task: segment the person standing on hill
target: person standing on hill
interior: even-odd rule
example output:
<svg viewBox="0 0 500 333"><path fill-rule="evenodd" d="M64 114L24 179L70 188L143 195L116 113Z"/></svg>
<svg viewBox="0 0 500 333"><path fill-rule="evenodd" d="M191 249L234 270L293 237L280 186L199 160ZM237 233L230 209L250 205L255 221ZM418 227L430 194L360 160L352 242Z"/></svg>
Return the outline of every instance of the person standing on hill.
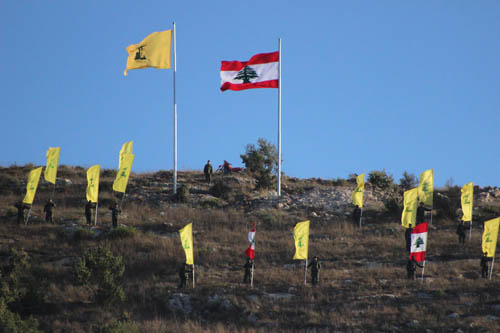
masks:
<svg viewBox="0 0 500 333"><path fill-rule="evenodd" d="M406 228L405 233L406 249L408 253L410 253L411 247L411 235L413 228L409 227L410 228Z"/></svg>
<svg viewBox="0 0 500 333"><path fill-rule="evenodd" d="M433 210L426 207L425 207L423 202L420 202L420 204L417 209L416 217L417 223L418 224L425 222L425 219L426 211L430 211Z"/></svg>
<svg viewBox="0 0 500 333"><path fill-rule="evenodd" d="M408 279L410 279L414 280L415 278L416 267L419 266L417 267L423 268L423 266L418 263L415 259L413 255L409 261L408 259L407 268L407 275Z"/></svg>
<svg viewBox="0 0 500 333"><path fill-rule="evenodd" d="M480 264L481 270L481 274L482 278L487 278L488 276L489 267L488 267L490 259L489 259L487 255L488 255L486 251L481 258Z"/></svg>
<svg viewBox="0 0 500 333"><path fill-rule="evenodd" d="M53 202L52 199L49 199L45 205L44 207L45 217L45 221L48 222L53 223L53 208L57 207L56 206Z"/></svg>
<svg viewBox="0 0 500 333"><path fill-rule="evenodd" d="M251 276L252 268L255 268L254 263L252 259L248 258L247 261L244 266L243 266L245 270L243 282L247 284L250 283L251 283Z"/></svg>
<svg viewBox="0 0 500 333"><path fill-rule="evenodd" d="M311 270L311 275L312 285L314 286L318 283L319 279L318 280L319 274L319 270L321 269L321 265L317 256L316 255L313 259L313 261L308 265L308 269L310 266Z"/></svg>
<svg viewBox="0 0 500 333"><path fill-rule="evenodd" d="M18 210L17 215L17 224L20 224L24 222L25 218L24 214L24 210L28 208L28 206L21 201L20 201L15 204L15 206Z"/></svg>
<svg viewBox="0 0 500 333"><path fill-rule="evenodd" d="M183 263L180 267L178 274L179 274L180 282L178 288L184 288L186 285L187 280L189 277L189 273L190 275L191 271L186 263Z"/></svg>
<svg viewBox="0 0 500 333"><path fill-rule="evenodd" d="M361 216L361 210L359 206L357 205L355 205L355 207L352 213L352 218L353 222L356 226L359 225Z"/></svg>
<svg viewBox="0 0 500 333"><path fill-rule="evenodd" d="M213 168L211 164L210 165L210 160L208 160L204 167L204 170L205 178L208 184L210 184L212 179Z"/></svg>
<svg viewBox="0 0 500 333"><path fill-rule="evenodd" d="M91 226L92 213L93 203L90 201L88 201L85 206L85 216L87 221L87 225Z"/></svg>
<svg viewBox="0 0 500 333"><path fill-rule="evenodd" d="M466 228L464 222L462 221L458 224L456 232L458 236L458 238L459 244L464 245L465 243L466 232Z"/></svg>
<svg viewBox="0 0 500 333"><path fill-rule="evenodd" d="M121 211L116 202L114 202L110 205L109 209L111 210L112 216L112 224L113 228L116 228L118 225L118 217L121 212Z"/></svg>

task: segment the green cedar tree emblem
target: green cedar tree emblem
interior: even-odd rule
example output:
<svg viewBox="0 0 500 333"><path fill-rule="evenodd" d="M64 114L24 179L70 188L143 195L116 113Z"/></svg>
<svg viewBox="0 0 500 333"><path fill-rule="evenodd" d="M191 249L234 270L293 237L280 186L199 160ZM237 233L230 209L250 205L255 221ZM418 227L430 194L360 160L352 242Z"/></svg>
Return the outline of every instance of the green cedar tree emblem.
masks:
<svg viewBox="0 0 500 333"><path fill-rule="evenodd" d="M237 75L233 78L236 80L243 80L243 83L250 83L250 79L258 78L258 76L254 69L248 66L245 66L242 70L237 73Z"/></svg>
<svg viewBox="0 0 500 333"><path fill-rule="evenodd" d="M144 54L142 52L143 48L147 45L142 45L138 47L137 50L135 57L134 61L135 60L146 60L146 58Z"/></svg>
<svg viewBox="0 0 500 333"><path fill-rule="evenodd" d="M420 237L418 237L415 244L417 249L421 246L419 245L423 245L424 243L423 239Z"/></svg>
<svg viewBox="0 0 500 333"><path fill-rule="evenodd" d="M490 232L486 232L488 233L485 235L485 243L492 242L491 238L490 237Z"/></svg>
<svg viewBox="0 0 500 333"><path fill-rule="evenodd" d="M299 237L297 246L299 247L303 247L304 245L302 242L302 240L303 236L302 236L300 237Z"/></svg>
<svg viewBox="0 0 500 333"><path fill-rule="evenodd" d="M422 187L422 191L425 192L429 192L429 186L428 182L424 182Z"/></svg>
<svg viewBox="0 0 500 333"><path fill-rule="evenodd" d="M470 198L470 194L466 194L464 197L464 204L471 204Z"/></svg>
<svg viewBox="0 0 500 333"><path fill-rule="evenodd" d="M190 248L189 243L187 240L184 242L184 247L183 245L184 249L189 249Z"/></svg>

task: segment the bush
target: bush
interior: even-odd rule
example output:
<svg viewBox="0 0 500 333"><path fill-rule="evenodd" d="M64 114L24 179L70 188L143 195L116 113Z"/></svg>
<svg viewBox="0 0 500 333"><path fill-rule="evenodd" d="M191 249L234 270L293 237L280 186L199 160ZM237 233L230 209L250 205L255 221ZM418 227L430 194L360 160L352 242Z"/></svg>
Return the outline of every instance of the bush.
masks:
<svg viewBox="0 0 500 333"><path fill-rule="evenodd" d="M17 216L17 208L12 206L8 207L8 208L6 212L6 217L10 218L13 217Z"/></svg>
<svg viewBox="0 0 500 333"><path fill-rule="evenodd" d="M385 170L381 170L383 171L373 171L369 173L368 180L372 185L379 188L383 190L387 190L391 188L393 185L393 180L394 182L392 175L388 175Z"/></svg>
<svg viewBox="0 0 500 333"><path fill-rule="evenodd" d="M97 333L139 333L140 331L134 322L119 321L113 318L110 322L101 327L94 329L93 331Z"/></svg>
<svg viewBox="0 0 500 333"><path fill-rule="evenodd" d="M271 187L273 184L273 178L272 174L277 170L278 164L278 155L276 146L262 138L258 138L258 148L251 144L247 144L245 154L240 155L241 158L247 169L254 174L257 182L257 189L265 189Z"/></svg>
<svg viewBox="0 0 500 333"><path fill-rule="evenodd" d="M30 316L28 319L24 320L17 314L10 311L7 306L3 299L0 299L0 332L19 333L35 333L42 332L38 330L38 323L35 319Z"/></svg>
<svg viewBox="0 0 500 333"><path fill-rule="evenodd" d="M400 184L401 188L405 190L409 190L416 187L417 185L417 179L415 175L407 173L407 171L404 171L403 176L400 180Z"/></svg>
<svg viewBox="0 0 500 333"><path fill-rule="evenodd" d="M95 292L95 300L100 304L110 305L111 304L124 301L125 295L122 285L123 275L125 271L125 267L122 261L122 257L113 255L109 248L100 246L88 249L76 262L73 269L76 284L88 286Z"/></svg>
<svg viewBox="0 0 500 333"><path fill-rule="evenodd" d="M94 231L90 229L84 228L78 228L73 234L73 240L77 241L92 240L94 239L95 235Z"/></svg>
<svg viewBox="0 0 500 333"><path fill-rule="evenodd" d="M189 201L190 197L190 186L187 184L182 184L177 190L175 197L177 202L185 203Z"/></svg>
<svg viewBox="0 0 500 333"><path fill-rule="evenodd" d="M228 200L230 196L231 190L230 186L227 185L224 181L224 179L219 179L214 182L214 184L210 189L210 194L218 198L225 199L223 200Z"/></svg>
<svg viewBox="0 0 500 333"><path fill-rule="evenodd" d="M134 238L137 233L137 229L136 229L132 226L120 226L118 227L113 229L108 233L104 236L108 239L117 239Z"/></svg>
<svg viewBox="0 0 500 333"><path fill-rule="evenodd" d="M459 216L457 216L457 211L460 207L461 203L461 191L460 187L456 186L450 186L444 191L438 191L434 193L434 197L433 204L434 208L441 217L447 218L452 220L456 220Z"/></svg>
<svg viewBox="0 0 500 333"><path fill-rule="evenodd" d="M388 198L383 200L384 208L386 209L387 213L393 217L397 217L401 215L403 208L403 203L401 198L403 198L400 196L392 196Z"/></svg>

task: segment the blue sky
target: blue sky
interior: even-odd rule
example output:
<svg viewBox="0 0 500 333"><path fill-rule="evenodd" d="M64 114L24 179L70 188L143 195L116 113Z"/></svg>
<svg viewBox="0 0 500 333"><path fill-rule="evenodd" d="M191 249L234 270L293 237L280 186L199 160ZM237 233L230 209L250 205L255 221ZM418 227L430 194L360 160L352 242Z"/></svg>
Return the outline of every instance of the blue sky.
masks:
<svg viewBox="0 0 500 333"><path fill-rule="evenodd" d="M473 180L475 184L500 186L500 42L500 1L251 1L35 1L21 0L0 2L0 92L2 121L0 165L33 163L43 165L48 147L61 146L61 164L88 166L99 164L104 168L117 168L119 150L125 141L134 140L135 172L173 169L173 97L172 70L147 69L130 71L128 77L123 76L127 55L125 47L139 42L152 32L171 29L174 20L177 28L178 170L201 169L208 158L217 166L225 159L239 166L246 145L261 137L277 144L277 89L258 89L220 92L220 60L247 60L256 53L276 51L282 37L282 125L283 171L289 176L331 178L384 169L398 181L404 170L416 174L434 167L436 185L443 185L450 177L458 186Z"/></svg>

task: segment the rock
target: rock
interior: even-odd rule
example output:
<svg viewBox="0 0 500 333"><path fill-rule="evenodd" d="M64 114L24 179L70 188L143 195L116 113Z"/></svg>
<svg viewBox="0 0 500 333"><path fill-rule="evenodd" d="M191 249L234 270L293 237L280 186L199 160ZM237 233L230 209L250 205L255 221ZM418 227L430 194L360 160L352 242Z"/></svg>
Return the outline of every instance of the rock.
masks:
<svg viewBox="0 0 500 333"><path fill-rule="evenodd" d="M487 315L485 318L486 320L491 321L496 321L500 320L500 318L496 316L491 315Z"/></svg>
<svg viewBox="0 0 500 333"><path fill-rule="evenodd" d="M500 304L494 304L493 306L492 304L492 309L495 311L500 311Z"/></svg>
<svg viewBox="0 0 500 333"><path fill-rule="evenodd" d="M417 298L424 299L432 299L433 297L432 295L424 292L417 292L416 295Z"/></svg>
<svg viewBox="0 0 500 333"><path fill-rule="evenodd" d="M457 333L465 333L460 329L458 329L454 332Z"/></svg>
<svg viewBox="0 0 500 333"><path fill-rule="evenodd" d="M449 314L447 317L452 319L456 319L460 317L460 316L459 314L454 312L454 313Z"/></svg>
<svg viewBox="0 0 500 333"><path fill-rule="evenodd" d="M410 321L407 325L407 326L415 328L419 326L419 321L417 320L414 320Z"/></svg>
<svg viewBox="0 0 500 333"><path fill-rule="evenodd" d="M190 296L182 293L177 293L172 295L168 302L169 309L174 312L180 312L184 314L189 314L192 312L192 308L190 300Z"/></svg>
<svg viewBox="0 0 500 333"><path fill-rule="evenodd" d="M281 300L285 299L285 300L293 298L294 296L293 294L285 293L266 293L265 296L271 299L276 300Z"/></svg>
<svg viewBox="0 0 500 333"><path fill-rule="evenodd" d="M253 313L251 313L247 316L247 320L252 324L254 325L258 324L258 319L255 313L251 312Z"/></svg>
<svg viewBox="0 0 500 333"><path fill-rule="evenodd" d="M232 303L227 299L217 294L208 297L207 305L210 307L216 308L223 311L228 312L234 310L234 307Z"/></svg>

